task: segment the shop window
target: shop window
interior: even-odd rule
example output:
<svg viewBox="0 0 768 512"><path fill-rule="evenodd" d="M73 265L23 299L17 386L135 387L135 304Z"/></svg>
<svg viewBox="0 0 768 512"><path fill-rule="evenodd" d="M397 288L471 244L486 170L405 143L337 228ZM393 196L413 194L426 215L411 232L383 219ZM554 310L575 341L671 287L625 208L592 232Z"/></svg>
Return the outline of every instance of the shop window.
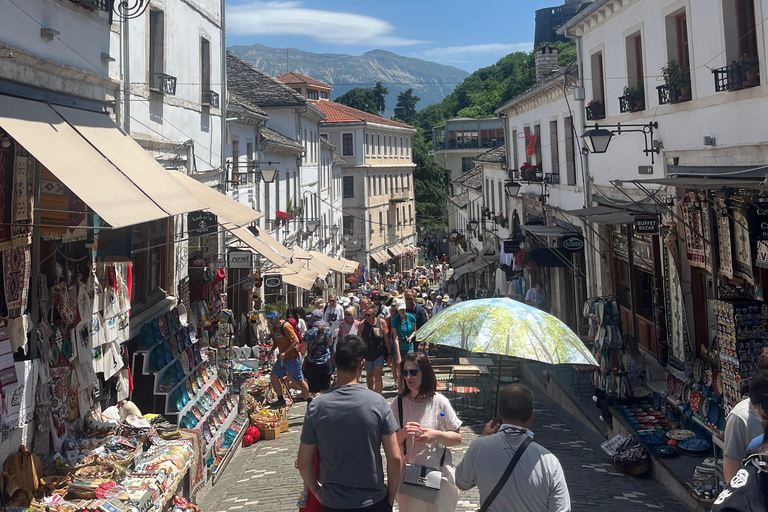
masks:
<svg viewBox="0 0 768 512"><path fill-rule="evenodd" d="M347 199L348 198L354 198L354 176L343 176L343 198Z"/></svg>
<svg viewBox="0 0 768 512"><path fill-rule="evenodd" d="M559 178L559 164L560 166L559 157L558 125L557 120L550 121L550 146L551 168L551 172L553 176L553 183L559 183L559 180L554 182L556 174Z"/></svg>
<svg viewBox="0 0 768 512"><path fill-rule="evenodd" d="M566 177L568 185L576 185L576 155L577 149L575 145L573 118L571 117L565 117L564 120L565 144L566 160Z"/></svg>
<svg viewBox="0 0 768 512"><path fill-rule="evenodd" d="M138 306L151 304L165 297L168 289L168 220L163 219L142 224L133 227L132 242L132 249L134 266L133 271L132 296L132 308L136 311Z"/></svg>

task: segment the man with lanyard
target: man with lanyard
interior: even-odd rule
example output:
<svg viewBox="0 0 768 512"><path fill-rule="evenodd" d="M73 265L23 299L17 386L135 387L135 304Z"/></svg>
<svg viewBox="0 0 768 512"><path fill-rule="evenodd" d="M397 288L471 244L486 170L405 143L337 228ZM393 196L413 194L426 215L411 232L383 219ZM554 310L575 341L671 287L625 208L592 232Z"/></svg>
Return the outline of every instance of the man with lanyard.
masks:
<svg viewBox="0 0 768 512"><path fill-rule="evenodd" d="M306 351L306 346L300 347L298 338L291 324L284 320L280 312L272 311L265 317L271 321L273 329L273 345L270 351L270 357L277 348L279 352L278 359L273 366L270 379L274 390L278 397L277 401L271 405L276 408L280 408L286 405L283 395L283 389L280 381L287 375L291 376L287 385L301 391L302 397L306 400L310 400L309 388L303 376L300 351Z"/></svg>
<svg viewBox="0 0 768 512"><path fill-rule="evenodd" d="M364 310L364 321L359 328L360 336L366 344L365 364L366 376L366 384L369 389L381 394L383 390L383 383L382 379L383 367L389 356L390 336L386 320L377 317L377 308L374 306L370 306Z"/></svg>
<svg viewBox="0 0 768 512"><path fill-rule="evenodd" d="M493 419L486 426L482 437L472 442L462 460L456 468L456 483L460 490L468 490L477 485L484 510L491 512L513 511L520 512L569 512L571 508L570 498L562 467L556 457L540 445L532 441L533 433L530 429L534 414L534 393L525 386L514 384L500 390L498 413L501 420Z"/></svg>
<svg viewBox="0 0 768 512"><path fill-rule="evenodd" d="M425 310L421 305L416 303L414 297L414 291L409 290L405 292L404 296L407 312L413 315L416 319L416 326L418 330L425 324L426 324L429 318Z"/></svg>
<svg viewBox="0 0 768 512"><path fill-rule="evenodd" d="M331 360L333 361L338 340L338 333L339 327L344 318L344 310L342 306L337 303L337 299L335 295L330 295L328 298L328 302L322 309L325 322L333 337L333 343L331 346ZM336 368L335 363L332 362L332 371L335 376L336 373Z"/></svg>

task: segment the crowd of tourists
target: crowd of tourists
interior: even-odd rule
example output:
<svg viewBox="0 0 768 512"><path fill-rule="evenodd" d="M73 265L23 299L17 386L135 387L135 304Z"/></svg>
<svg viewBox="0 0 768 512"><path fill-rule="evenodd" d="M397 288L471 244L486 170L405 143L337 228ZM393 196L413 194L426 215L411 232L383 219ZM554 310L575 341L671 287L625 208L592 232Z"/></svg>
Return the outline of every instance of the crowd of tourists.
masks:
<svg viewBox="0 0 768 512"><path fill-rule="evenodd" d="M412 288L399 287L395 292L373 287L360 289L360 294L317 299L307 308L294 308L284 315L274 310L267 315L273 331L273 349L278 355L270 373L274 390L282 390L281 380L308 402L296 464L306 485L297 505L303 511L363 510L367 512L391 511L396 500L399 511L455 511L461 491L477 487L487 511L569 511L570 501L566 483L558 460L542 446L532 443L533 393L522 385L513 385L500 391L498 416L487 423L484 436L471 444L462 461L455 466L450 448L462 443L461 422L448 399L437 392L437 382L429 357L430 346L416 342L417 333L429 320L457 302L430 287L428 278L424 286L417 280ZM383 396L383 370L391 366L396 396L389 404ZM272 407L283 407L286 401L279 391ZM365 369L365 386L357 384ZM386 472L382 460L382 447L386 464Z"/></svg>

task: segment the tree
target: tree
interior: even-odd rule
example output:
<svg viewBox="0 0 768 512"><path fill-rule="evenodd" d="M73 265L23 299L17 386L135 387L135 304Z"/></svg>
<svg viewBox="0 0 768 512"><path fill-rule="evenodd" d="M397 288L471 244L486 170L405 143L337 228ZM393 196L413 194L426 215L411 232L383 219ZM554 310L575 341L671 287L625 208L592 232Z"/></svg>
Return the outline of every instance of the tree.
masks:
<svg viewBox="0 0 768 512"><path fill-rule="evenodd" d="M445 168L441 167L429 153L431 146L425 142L425 131L419 128L417 133L412 138L412 149L413 161L416 166L414 173L414 191L416 207L416 218L417 226L425 231L435 231L444 227L447 196L446 191L450 183L450 174Z"/></svg>
<svg viewBox="0 0 768 512"><path fill-rule="evenodd" d="M335 102L375 115L380 115L377 106L377 99L373 89L367 88L355 88L336 98Z"/></svg>
<svg viewBox="0 0 768 512"><path fill-rule="evenodd" d="M411 88L402 93L399 94L397 98L397 104L394 110L394 118L407 124L411 124L415 122L416 118L416 105L421 99L417 96L413 95L413 89Z"/></svg>
<svg viewBox="0 0 768 512"><path fill-rule="evenodd" d="M376 100L376 107L378 111L378 115L383 115L386 108L385 96L389 94L389 90L380 81L376 81L373 90L374 95Z"/></svg>

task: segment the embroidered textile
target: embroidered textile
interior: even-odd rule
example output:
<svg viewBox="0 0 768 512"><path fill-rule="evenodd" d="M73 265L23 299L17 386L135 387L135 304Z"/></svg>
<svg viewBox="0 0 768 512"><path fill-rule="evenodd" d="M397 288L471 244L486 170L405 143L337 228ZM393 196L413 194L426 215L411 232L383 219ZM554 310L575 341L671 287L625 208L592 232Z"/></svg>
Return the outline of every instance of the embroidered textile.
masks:
<svg viewBox="0 0 768 512"><path fill-rule="evenodd" d="M748 220L745 209L733 210L733 216L734 220L733 224L734 264L734 274L743 278L751 284L754 284L754 279L752 263L752 252L750 242L750 237Z"/></svg>
<svg viewBox="0 0 768 512"><path fill-rule="evenodd" d="M29 246L18 246L2 252L3 259L4 287L7 308L9 317L14 318L20 316L26 308L27 304L30 274L31 269L30 260L30 253Z"/></svg>
<svg viewBox="0 0 768 512"><path fill-rule="evenodd" d="M51 409L53 424L57 431L66 431L65 422L70 410L68 399L70 384L70 377L71 371L70 367L58 367L51 369L51 381L49 385L51 400Z"/></svg>
<svg viewBox="0 0 768 512"><path fill-rule="evenodd" d="M730 218L726 216L718 216L719 257L720 259L720 274L733 279L733 263L731 239Z"/></svg>
<svg viewBox="0 0 768 512"><path fill-rule="evenodd" d="M703 234L704 230L702 215L704 207L698 208L694 208L694 201L697 199L694 194L687 194L684 198L680 205L684 228L687 258L691 266L702 268L706 268L706 251Z"/></svg>
<svg viewBox="0 0 768 512"><path fill-rule="evenodd" d="M4 324L0 326L0 390L15 383L18 381L14 362L10 339L8 334L6 325Z"/></svg>
<svg viewBox="0 0 768 512"><path fill-rule="evenodd" d="M4 249L8 247L11 239L12 203L13 181L13 145L8 148L0 148L0 249Z"/></svg>
<svg viewBox="0 0 768 512"><path fill-rule="evenodd" d="M11 232L14 241L18 240L28 244L31 236L32 210L35 159L20 145L16 145L13 177L12 220Z"/></svg>

